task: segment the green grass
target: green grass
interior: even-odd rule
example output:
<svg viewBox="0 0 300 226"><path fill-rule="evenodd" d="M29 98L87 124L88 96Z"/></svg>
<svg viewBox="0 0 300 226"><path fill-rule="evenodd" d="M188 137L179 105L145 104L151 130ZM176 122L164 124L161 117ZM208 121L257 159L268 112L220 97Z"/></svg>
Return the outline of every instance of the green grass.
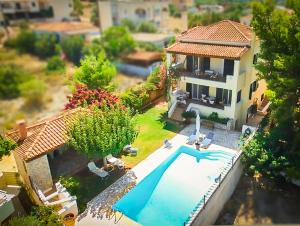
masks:
<svg viewBox="0 0 300 226"><path fill-rule="evenodd" d="M162 106L158 105L158 106L152 108L148 110L142 114L137 115L137 122L139 129L139 134L132 146L139 149L137 156L122 156L122 158L129 167L133 167L134 166L143 160L162 145L165 139L169 139L175 136L177 132L179 132L180 128L178 125L167 122L164 120L164 116L167 110L166 106Z"/></svg>

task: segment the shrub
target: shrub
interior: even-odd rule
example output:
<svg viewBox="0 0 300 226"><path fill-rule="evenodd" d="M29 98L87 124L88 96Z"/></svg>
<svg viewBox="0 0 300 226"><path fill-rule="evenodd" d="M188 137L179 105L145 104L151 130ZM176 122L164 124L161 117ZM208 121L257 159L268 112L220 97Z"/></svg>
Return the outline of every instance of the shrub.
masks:
<svg viewBox="0 0 300 226"><path fill-rule="evenodd" d="M129 31L133 32L136 31L136 27L135 23L131 20L127 18L123 19L121 22L121 26L127 27Z"/></svg>
<svg viewBox="0 0 300 226"><path fill-rule="evenodd" d="M156 33L157 31L157 29L154 23L146 21L142 21L144 22L141 22L138 26L137 30L140 32L152 33Z"/></svg>
<svg viewBox="0 0 300 226"><path fill-rule="evenodd" d="M110 59L115 59L125 55L134 51L136 44L133 38L127 28L123 26L112 26L104 31L101 37L101 42L104 48L107 55Z"/></svg>
<svg viewBox="0 0 300 226"><path fill-rule="evenodd" d="M227 123L229 120L229 118L221 118L219 117L217 112L212 112L208 117L202 116L201 117L201 118L209 120L214 122L223 124L227 124Z"/></svg>
<svg viewBox="0 0 300 226"><path fill-rule="evenodd" d="M82 54L83 45L84 45L84 38L78 35L74 35L76 36L71 36L63 39L61 43L61 46L63 51L67 58L71 61L76 65L79 65Z"/></svg>
<svg viewBox="0 0 300 226"><path fill-rule="evenodd" d="M74 80L79 83L87 85L90 89L102 88L106 88L110 83L115 76L117 72L115 66L107 59L105 54L104 51L100 51L102 52L97 56L89 56L84 59L81 61L81 65L75 72L74 76Z"/></svg>
<svg viewBox="0 0 300 226"><path fill-rule="evenodd" d="M8 155L9 155L10 151L14 149L16 146L15 142L14 142L11 140L7 139L0 134L0 160L1 160L3 156Z"/></svg>
<svg viewBox="0 0 300 226"><path fill-rule="evenodd" d="M44 82L40 80L34 79L20 85L21 95L25 98L26 102L27 105L32 106L38 106L43 104L43 98L47 88Z"/></svg>
<svg viewBox="0 0 300 226"><path fill-rule="evenodd" d="M16 48L17 48L19 52L24 53L35 53L35 43L37 39L36 34L29 30L21 30L20 34L17 36L16 41Z"/></svg>
<svg viewBox="0 0 300 226"><path fill-rule="evenodd" d="M60 176L59 179L60 183L66 188L69 193L70 191L70 194L74 196L75 195L77 194L80 184L78 180L79 179L77 179L73 177L66 177Z"/></svg>
<svg viewBox="0 0 300 226"><path fill-rule="evenodd" d="M94 56L96 57L104 50L100 42L100 39L93 39L92 43L88 44L84 46L82 52L84 56Z"/></svg>
<svg viewBox="0 0 300 226"><path fill-rule="evenodd" d="M0 98L2 99L6 99L18 97L20 94L20 90L19 85L23 83L24 81L32 79L32 76L27 74L16 66L17 65L1 65L0 68Z"/></svg>
<svg viewBox="0 0 300 226"><path fill-rule="evenodd" d="M69 98L69 103L65 105L65 109L73 109L79 107L86 107L91 105L96 106L99 108L101 108L104 106L112 107L120 103L120 101L118 97L102 89L94 89L92 90L87 88L87 86L79 85L77 83L75 92Z"/></svg>
<svg viewBox="0 0 300 226"><path fill-rule="evenodd" d="M139 85L128 90L121 94L121 102L126 106L130 108L138 111L139 110L146 104L149 99L149 95L147 92L147 91L143 85Z"/></svg>
<svg viewBox="0 0 300 226"><path fill-rule="evenodd" d="M38 35L34 46L35 46L35 53L38 57L43 58L45 58L53 56L58 53L56 51L56 46L58 42L56 36L52 34L40 34L42 35Z"/></svg>
<svg viewBox="0 0 300 226"><path fill-rule="evenodd" d="M51 206L37 206L39 207L34 207L32 212L32 216L38 219L40 223L39 225L44 226L49 226L47 225L56 226L61 226L62 224L62 223L58 214L57 215L57 210L55 207Z"/></svg>
<svg viewBox="0 0 300 226"><path fill-rule="evenodd" d="M65 62L58 56L54 56L50 58L47 62L47 70L50 71L64 71L65 67Z"/></svg>
<svg viewBox="0 0 300 226"><path fill-rule="evenodd" d="M9 48L17 48L17 38L11 38L7 39L4 43L4 47Z"/></svg>
<svg viewBox="0 0 300 226"><path fill-rule="evenodd" d="M9 221L7 225L10 226L30 226L28 225L33 226L41 226L39 219L38 219L34 216L25 216L23 217L14 217L11 219Z"/></svg>
<svg viewBox="0 0 300 226"><path fill-rule="evenodd" d="M195 111L184 111L181 115L183 118L188 119L192 118L196 118L196 114Z"/></svg>
<svg viewBox="0 0 300 226"><path fill-rule="evenodd" d="M162 52L163 50L162 48L158 47L154 44L150 42L138 42L138 47L146 51L157 51Z"/></svg>

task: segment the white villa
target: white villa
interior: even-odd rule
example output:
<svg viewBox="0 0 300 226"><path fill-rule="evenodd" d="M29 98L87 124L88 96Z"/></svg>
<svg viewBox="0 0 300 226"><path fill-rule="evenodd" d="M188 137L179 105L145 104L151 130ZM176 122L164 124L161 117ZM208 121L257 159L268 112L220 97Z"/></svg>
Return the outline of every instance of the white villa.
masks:
<svg viewBox="0 0 300 226"><path fill-rule="evenodd" d="M260 47L260 42L250 27L239 23L228 20L224 20L208 26L198 26L188 30L177 37L177 42L167 48L167 59L168 69L173 69L176 73L177 81L170 91L169 112L169 117L178 120L182 120L181 113L186 110L197 109L202 116L207 116L214 112L218 113L219 117L227 118L231 119L231 128L240 129L242 125L247 123L253 119L257 112L265 112L269 104L265 97L266 84L264 80L258 80L257 73L255 66Z"/></svg>
<svg viewBox="0 0 300 226"><path fill-rule="evenodd" d="M172 0L130 0L132 1L124 0L117 0L113 1L109 0L98 0L99 15L99 23L102 31L110 27L115 25L119 25L123 19L129 19L136 24L145 21L153 22L158 28L162 32L172 32L176 30L182 31L187 29L188 21L187 17L187 13L183 12L182 13L180 18L176 18L169 16L168 7Z"/></svg>

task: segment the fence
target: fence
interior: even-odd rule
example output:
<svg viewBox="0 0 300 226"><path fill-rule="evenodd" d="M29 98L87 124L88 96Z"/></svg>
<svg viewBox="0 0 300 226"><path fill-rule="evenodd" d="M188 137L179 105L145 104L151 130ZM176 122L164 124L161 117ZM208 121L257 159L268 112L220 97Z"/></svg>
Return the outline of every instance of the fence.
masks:
<svg viewBox="0 0 300 226"><path fill-rule="evenodd" d="M215 181L205 194L203 196L197 204L189 216L184 223L185 226L190 225L191 225L199 214L204 210L206 205L211 198L214 194L217 189L222 183L230 171L235 165L235 163L239 160L242 153L241 151L234 156L232 158L230 162L228 162L221 172L219 176L216 179L215 177Z"/></svg>

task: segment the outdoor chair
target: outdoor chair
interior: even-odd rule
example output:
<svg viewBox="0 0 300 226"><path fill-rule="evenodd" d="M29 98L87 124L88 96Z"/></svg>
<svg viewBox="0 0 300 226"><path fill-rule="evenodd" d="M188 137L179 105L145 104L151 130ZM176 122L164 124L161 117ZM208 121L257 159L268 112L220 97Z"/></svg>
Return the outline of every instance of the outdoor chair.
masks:
<svg viewBox="0 0 300 226"><path fill-rule="evenodd" d="M205 137L200 146L202 148L207 149L212 142L214 135L212 132L209 132L207 136Z"/></svg>
<svg viewBox="0 0 300 226"><path fill-rule="evenodd" d="M126 152L124 153L129 154L133 156L136 156L138 151L138 149L136 148L134 148L130 145L126 145L125 147L124 145L123 152Z"/></svg>
<svg viewBox="0 0 300 226"><path fill-rule="evenodd" d="M125 167L125 166L124 162L120 159L113 157L111 154L106 157L107 161L117 167L119 168L117 169L124 169Z"/></svg>
<svg viewBox="0 0 300 226"><path fill-rule="evenodd" d="M167 139L164 141L164 148L171 148L172 146L171 142Z"/></svg>
<svg viewBox="0 0 300 226"><path fill-rule="evenodd" d="M186 144L192 145L196 142L197 138L196 134L196 130L193 131L193 132L188 138L186 142Z"/></svg>
<svg viewBox="0 0 300 226"><path fill-rule="evenodd" d="M108 172L101 168L101 169L96 166L94 162L89 162L88 165L89 170L93 173L100 177L102 178L100 179L102 179L106 178L109 174Z"/></svg>

